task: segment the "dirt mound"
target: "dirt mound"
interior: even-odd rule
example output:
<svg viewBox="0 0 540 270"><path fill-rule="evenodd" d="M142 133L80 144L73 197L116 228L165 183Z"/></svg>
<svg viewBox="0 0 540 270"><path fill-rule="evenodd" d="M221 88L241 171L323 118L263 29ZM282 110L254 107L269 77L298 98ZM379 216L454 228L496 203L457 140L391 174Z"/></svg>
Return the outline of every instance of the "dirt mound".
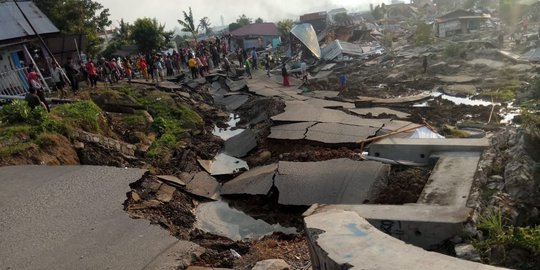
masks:
<svg viewBox="0 0 540 270"><path fill-rule="evenodd" d="M0 166L29 164L46 165L78 165L80 162L77 153L67 138L61 135L50 135L41 139L38 144L33 144L29 147L10 156L0 157Z"/></svg>
<svg viewBox="0 0 540 270"><path fill-rule="evenodd" d="M424 168L419 168L400 166L392 166L391 172L387 179L387 182L383 184L375 198L369 203L374 204L385 204L400 205L408 203L416 203L430 175L431 170Z"/></svg>

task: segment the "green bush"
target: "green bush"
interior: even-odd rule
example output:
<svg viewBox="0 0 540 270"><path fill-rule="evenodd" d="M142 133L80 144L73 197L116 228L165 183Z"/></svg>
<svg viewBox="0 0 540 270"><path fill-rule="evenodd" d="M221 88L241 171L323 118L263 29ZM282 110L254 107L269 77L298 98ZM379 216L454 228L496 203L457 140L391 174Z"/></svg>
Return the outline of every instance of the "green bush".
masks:
<svg viewBox="0 0 540 270"><path fill-rule="evenodd" d="M30 118L32 111L27 102L23 100L14 100L13 102L2 107L0 114L2 120L11 124L19 123L23 123L27 122Z"/></svg>
<svg viewBox="0 0 540 270"><path fill-rule="evenodd" d="M448 57L462 57L466 50L465 46L463 44L455 43L450 43L445 49L444 54Z"/></svg>
<svg viewBox="0 0 540 270"><path fill-rule="evenodd" d="M417 26L415 38L415 42L417 46L426 45L431 43L432 39L432 28L428 25L422 22L417 24Z"/></svg>

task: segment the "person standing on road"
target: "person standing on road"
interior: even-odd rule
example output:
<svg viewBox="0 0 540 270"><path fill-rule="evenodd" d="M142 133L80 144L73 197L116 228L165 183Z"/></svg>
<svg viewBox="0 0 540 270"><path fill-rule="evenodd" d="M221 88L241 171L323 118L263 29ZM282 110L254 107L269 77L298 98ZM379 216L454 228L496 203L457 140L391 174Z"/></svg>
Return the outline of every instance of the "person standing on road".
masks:
<svg viewBox="0 0 540 270"><path fill-rule="evenodd" d="M287 68L286 70L286 66L284 63L282 66L283 85L283 86L288 87L290 86L288 75Z"/></svg>
<svg viewBox="0 0 540 270"><path fill-rule="evenodd" d="M191 56L189 60L188 61L188 65L189 67L191 72L192 78L194 81L197 77L197 62L194 56Z"/></svg>
<svg viewBox="0 0 540 270"><path fill-rule="evenodd" d="M423 69L423 73L427 73L428 61L427 56L423 56L423 64L422 62Z"/></svg>
<svg viewBox="0 0 540 270"><path fill-rule="evenodd" d="M258 69L258 58L256 50L255 46L254 48L253 46L251 58L253 63L252 62L253 66L253 69Z"/></svg>
<svg viewBox="0 0 540 270"><path fill-rule="evenodd" d="M271 77L270 72L271 68L270 61L270 55L268 54L266 54L265 59L265 68L267 72L266 76Z"/></svg>
<svg viewBox="0 0 540 270"><path fill-rule="evenodd" d="M346 77L344 73L340 73L339 78L340 90L338 94L338 96L342 95L345 91L346 93L346 85L347 81Z"/></svg>

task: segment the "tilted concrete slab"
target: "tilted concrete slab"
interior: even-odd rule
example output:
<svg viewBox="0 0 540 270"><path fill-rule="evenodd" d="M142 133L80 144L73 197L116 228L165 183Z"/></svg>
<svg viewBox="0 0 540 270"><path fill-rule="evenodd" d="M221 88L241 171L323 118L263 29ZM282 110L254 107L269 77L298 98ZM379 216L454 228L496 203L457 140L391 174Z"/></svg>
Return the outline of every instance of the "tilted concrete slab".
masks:
<svg viewBox="0 0 540 270"><path fill-rule="evenodd" d="M410 117L410 114L391 109L382 107L372 107L370 108L355 108L347 109L351 112L358 115L364 116L370 114L374 117L378 117L380 115L385 114L390 115L394 115L398 118L405 118Z"/></svg>
<svg viewBox="0 0 540 270"><path fill-rule="evenodd" d="M196 174L191 181L187 184L186 189L187 192L210 199L215 200L219 199L219 192L221 185L214 177L210 176L207 172L201 171Z"/></svg>
<svg viewBox="0 0 540 270"><path fill-rule="evenodd" d="M410 245L379 230L373 226L356 212L337 209L332 209L311 215L304 218L306 228L313 269L353 269L376 270L395 270L410 269L421 270L425 269L434 270L442 269L447 270L460 270L464 269L481 270L502 269L499 268L459 259L438 253L425 251L421 248Z"/></svg>
<svg viewBox="0 0 540 270"><path fill-rule="evenodd" d="M312 126L316 124L315 122L299 122L301 123L288 124L275 126L271 127L271 132L268 138L273 139L277 139L298 140L305 139L305 134L307 133L307 129Z"/></svg>
<svg viewBox="0 0 540 270"><path fill-rule="evenodd" d="M246 129L239 134L232 137L225 141L224 146L223 152L231 156L239 158L244 156L257 146L257 142L255 137L255 133L250 129Z"/></svg>
<svg viewBox="0 0 540 270"><path fill-rule="evenodd" d="M225 96L225 93L223 97L217 97L219 96L214 97L215 103L221 105L225 106L226 110L233 111L237 109L241 106L246 102L248 101L249 97L248 95L241 95L241 94Z"/></svg>
<svg viewBox="0 0 540 270"><path fill-rule="evenodd" d="M205 160L197 159L198 163L209 173L212 175L224 175L233 174L239 172L243 170L247 170L250 168L245 161L235 158L224 153L220 153L212 160Z"/></svg>
<svg viewBox="0 0 540 270"><path fill-rule="evenodd" d="M444 151L453 152L480 152L489 147L489 142L487 138L475 139L418 139L396 138L388 138L372 143L369 147L369 155L379 157L395 160L406 160L421 163L428 163L431 154L435 152L440 152Z"/></svg>
<svg viewBox="0 0 540 270"><path fill-rule="evenodd" d="M376 98L372 97L358 96L355 102L369 102L373 104L392 104L407 103L420 101L426 99L431 98L431 93L421 93L421 94L409 96L384 99L386 98Z"/></svg>
<svg viewBox="0 0 540 270"><path fill-rule="evenodd" d="M315 203L334 204L358 204L362 203L371 195L370 191L374 182L387 175L389 170L389 166L378 162L370 161L356 161L348 159L334 159L320 162L292 162L280 161L278 165L278 174L275 175L274 180L275 185L279 191L279 196L278 203L286 205L310 205Z"/></svg>
<svg viewBox="0 0 540 270"><path fill-rule="evenodd" d="M151 264L156 266L154 259L176 244L190 246L189 242L180 242L165 230L144 220L131 219L123 209L123 204L130 189L129 184L139 180L146 170L91 166L14 166L0 168L0 242L0 259L3 268L10 269L142 269Z"/></svg>
<svg viewBox="0 0 540 270"><path fill-rule="evenodd" d="M334 209L354 212L366 219L374 226L380 230L390 235L407 243L427 249L430 249L446 240L462 233L464 228L464 223L468 221L472 213L472 209L464 207L453 207L419 204L393 205L374 205L365 204L361 205L332 205L312 206L303 216L308 216L314 213L323 212Z"/></svg>
<svg viewBox="0 0 540 270"><path fill-rule="evenodd" d="M277 163L274 164L268 165L254 168L227 182L222 186L221 190L221 194L225 195L238 194L261 195L267 195L273 185L274 181L273 179L278 167Z"/></svg>
<svg viewBox="0 0 540 270"><path fill-rule="evenodd" d="M430 155L433 158L437 156L438 160L417 202L420 203L434 205L459 206L465 206L469 197L470 191L473 184L474 178L481 156L481 152L444 152Z"/></svg>
<svg viewBox="0 0 540 270"><path fill-rule="evenodd" d="M347 109L351 108L355 108L355 107L354 103L344 102L315 98L311 98L304 101L306 102L306 103L315 107L322 108L347 108Z"/></svg>
<svg viewBox="0 0 540 270"><path fill-rule="evenodd" d="M316 141L328 144L353 143L357 143L375 134L378 129L373 127L360 126L346 125L338 123L319 123L311 127L309 127L305 137L307 140Z"/></svg>

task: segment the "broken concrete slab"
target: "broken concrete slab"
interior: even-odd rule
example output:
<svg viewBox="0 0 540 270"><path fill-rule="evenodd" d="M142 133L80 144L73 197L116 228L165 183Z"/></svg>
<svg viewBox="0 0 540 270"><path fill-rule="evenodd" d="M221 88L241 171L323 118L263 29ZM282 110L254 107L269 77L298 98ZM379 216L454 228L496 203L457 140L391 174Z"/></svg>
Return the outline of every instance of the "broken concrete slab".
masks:
<svg viewBox="0 0 540 270"><path fill-rule="evenodd" d="M427 93L423 93L416 95L402 97L383 99L385 98L378 98L370 97L358 96L355 102L356 107L357 107L361 108L366 106L361 106L359 105L368 104L370 108L372 104L392 104L407 103L416 102L431 98L431 93L425 92Z"/></svg>
<svg viewBox="0 0 540 270"><path fill-rule="evenodd" d="M223 152L231 156L239 158L245 156L253 149L258 145L256 140L255 133L250 129L246 129L239 134L232 137L225 141L224 146Z"/></svg>
<svg viewBox="0 0 540 270"><path fill-rule="evenodd" d="M327 98L334 98L338 96L339 91L329 91L321 90L318 90L314 91L302 93L302 95L314 98L324 99Z"/></svg>
<svg viewBox="0 0 540 270"><path fill-rule="evenodd" d="M217 99L215 100L217 104L224 105L228 111L233 111L237 109L245 103L249 98L249 96L245 95L231 95L227 96L222 97L224 98Z"/></svg>
<svg viewBox="0 0 540 270"><path fill-rule="evenodd" d="M503 269L459 259L438 253L425 251L424 249L410 245L377 229L357 213L338 209L334 209L308 216L304 219L308 238L308 243L314 269L324 270L349 268L354 269L390 270L413 269L458 270L465 269L486 270Z"/></svg>
<svg viewBox="0 0 540 270"><path fill-rule="evenodd" d="M266 259L268 260L258 261L255 265L251 270L288 270L292 267L288 264L282 259Z"/></svg>
<svg viewBox="0 0 540 270"><path fill-rule="evenodd" d="M186 186L186 191L193 194L210 199L215 200L219 199L220 195L219 196L220 184L216 179L205 172L199 172L194 176L192 181Z"/></svg>
<svg viewBox="0 0 540 270"><path fill-rule="evenodd" d="M164 252L160 254L150 263L143 268L146 270L168 270L183 269L190 264L193 258L198 258L206 249L192 242L188 241L183 241L181 240L169 248Z"/></svg>
<svg viewBox="0 0 540 270"><path fill-rule="evenodd" d="M186 185L186 182L182 180L175 176L171 175L157 175L157 178L169 184L183 187L184 186ZM191 180L190 178L189 180Z"/></svg>
<svg viewBox="0 0 540 270"><path fill-rule="evenodd" d="M482 152L478 151L475 152L443 152L431 154L431 158L439 158L417 202L420 203L434 205L459 206L465 206L469 198L469 194L474 181L474 177Z"/></svg>
<svg viewBox="0 0 540 270"><path fill-rule="evenodd" d="M334 159L320 162L292 162L280 161L278 165L278 174L275 175L275 185L279 191L279 196L278 203L286 205L310 205L315 203L332 204L362 203L371 196L370 191L373 183L386 175L389 170L389 166L378 162L370 161L356 161L348 159Z"/></svg>
<svg viewBox="0 0 540 270"><path fill-rule="evenodd" d="M353 143L357 143L368 138L370 136L374 136L378 128L364 126L360 126L346 125L338 123L318 123L308 128L305 139L313 141L316 141L328 144Z"/></svg>
<svg viewBox="0 0 540 270"><path fill-rule="evenodd" d="M453 85L449 85L442 87L443 94L444 93L449 95L458 96L470 96L476 94L477 91L475 86L474 85L466 84L455 84Z"/></svg>
<svg viewBox="0 0 540 270"><path fill-rule="evenodd" d="M223 184L221 191L221 195L241 194L258 195L267 195L273 185L273 181L274 175L277 171L278 165L277 163L268 165L254 168Z"/></svg>
<svg viewBox="0 0 540 270"><path fill-rule="evenodd" d="M305 134L307 133L307 129L315 124L317 122L302 122L300 123L288 124L276 126L271 127L271 132L268 138L273 139L277 139L298 140L305 139Z"/></svg>
<svg viewBox="0 0 540 270"><path fill-rule="evenodd" d="M457 83L455 84L464 83L470 83L480 80L478 79L480 78L463 75L449 76L438 75L436 76L441 82L448 83Z"/></svg>
<svg viewBox="0 0 540 270"><path fill-rule="evenodd" d="M157 199L163 202L169 202L173 197L174 193L176 190L176 188L172 186L170 186L166 184L162 184L156 194Z"/></svg>
<svg viewBox="0 0 540 270"><path fill-rule="evenodd" d="M225 175L237 173L243 170L249 170L249 167L245 161L235 158L224 153L220 153L212 160L202 160L198 159L199 164L209 173L212 175Z"/></svg>
<svg viewBox="0 0 540 270"><path fill-rule="evenodd" d="M243 79L243 80L234 81L229 79L229 80L226 81L227 86L229 87L229 91L234 92L242 91L243 90L247 90L248 88L246 80Z"/></svg>
<svg viewBox="0 0 540 270"><path fill-rule="evenodd" d="M349 109L347 110L355 114L362 116L370 115L374 117L377 117L383 114L390 115L394 115L398 118L406 118L410 116L410 114L395 110L387 108L381 107L373 107L369 108L355 108Z"/></svg>
<svg viewBox="0 0 540 270"><path fill-rule="evenodd" d="M303 214L308 216L314 213L325 212L328 210L336 210L351 211L366 219L375 227L389 235L413 245L427 249L431 249L448 239L461 234L464 229L464 225L469 219L473 210L466 207L454 207L419 204L393 205L377 205L364 204L360 205L331 205L313 206Z"/></svg>
<svg viewBox="0 0 540 270"><path fill-rule="evenodd" d="M396 138L387 138L370 144L369 149L369 155L394 160L405 160L414 162L428 164L432 153L445 151L452 152L480 152L489 147L489 140L485 138L475 139L432 139L428 138L424 139Z"/></svg>
<svg viewBox="0 0 540 270"><path fill-rule="evenodd" d="M130 169L96 166L14 166L0 168L0 222L2 226L0 233L1 244L0 259L3 268L22 269L142 269L179 240L158 226L152 225L146 220L138 220L130 218L123 208L130 184L141 179L146 171L139 169Z"/></svg>
<svg viewBox="0 0 540 270"><path fill-rule="evenodd" d="M473 65L481 65L489 67L494 69L498 69L502 68L506 65L504 62L492 60L490 59L481 58L477 58L467 62L468 64Z"/></svg>
<svg viewBox="0 0 540 270"><path fill-rule="evenodd" d="M305 101L306 103L315 107L322 108L347 108L347 109L351 108L355 108L355 107L354 103L344 102L315 98L312 98Z"/></svg>

